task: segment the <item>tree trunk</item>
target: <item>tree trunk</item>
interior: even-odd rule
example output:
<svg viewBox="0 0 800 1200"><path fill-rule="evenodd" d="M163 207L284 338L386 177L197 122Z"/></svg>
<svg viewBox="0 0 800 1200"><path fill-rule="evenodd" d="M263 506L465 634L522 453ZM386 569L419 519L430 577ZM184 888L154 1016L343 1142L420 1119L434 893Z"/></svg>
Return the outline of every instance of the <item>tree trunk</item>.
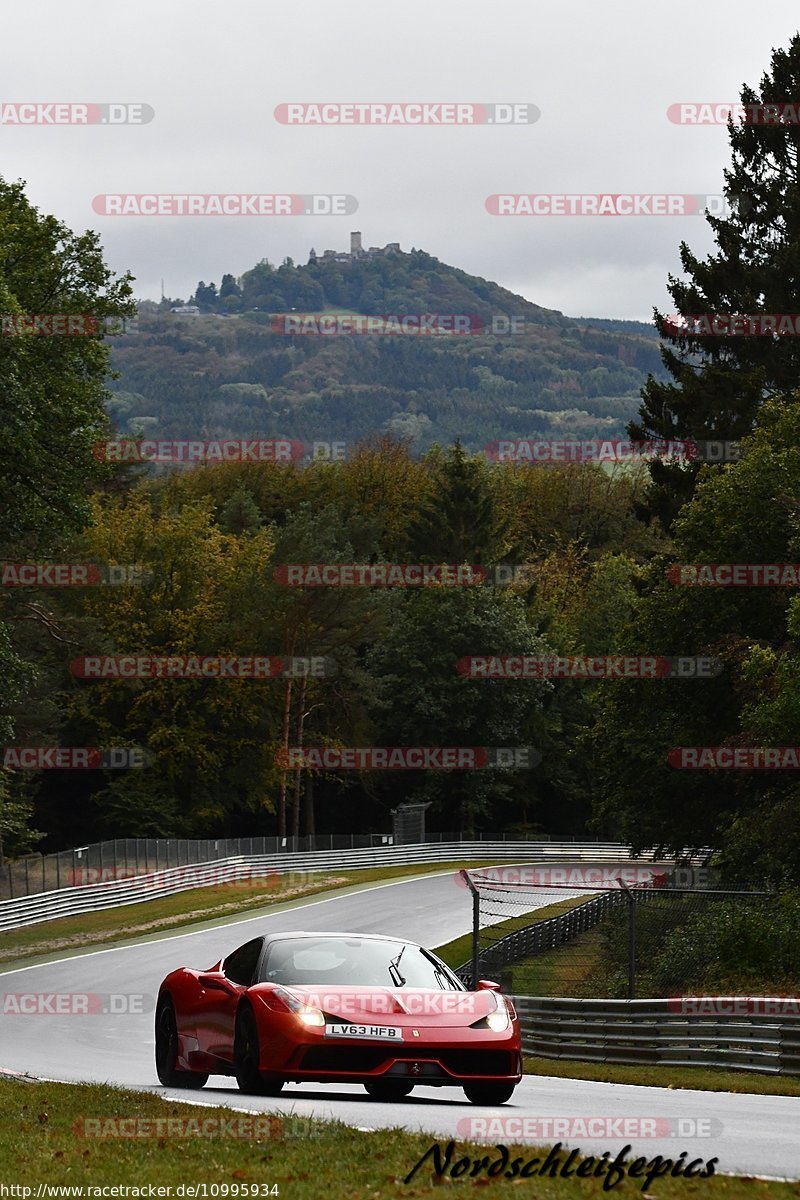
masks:
<svg viewBox="0 0 800 1200"><path fill-rule="evenodd" d="M309 773L306 778L305 797L305 821L306 833L310 840L310 848L314 849L312 842L315 836L315 815L313 793L313 776Z"/></svg>
<svg viewBox="0 0 800 1200"><path fill-rule="evenodd" d="M288 756L291 707L293 681L290 677L286 683L281 742L284 755ZM278 837L283 839L286 835L287 767L282 770L280 784L278 814Z"/></svg>
<svg viewBox="0 0 800 1200"><path fill-rule="evenodd" d="M294 839L299 839L302 771L302 767L297 766L295 774L293 802L292 823L293 835ZM300 684L296 746L302 750L303 744L305 715L304 711L307 677L303 675Z"/></svg>

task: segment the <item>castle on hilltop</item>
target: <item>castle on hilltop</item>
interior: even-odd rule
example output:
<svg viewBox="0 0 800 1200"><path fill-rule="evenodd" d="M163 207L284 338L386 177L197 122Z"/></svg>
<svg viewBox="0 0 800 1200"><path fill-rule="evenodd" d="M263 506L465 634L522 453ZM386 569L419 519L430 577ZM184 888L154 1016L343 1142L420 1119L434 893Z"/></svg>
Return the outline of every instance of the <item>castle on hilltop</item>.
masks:
<svg viewBox="0 0 800 1200"><path fill-rule="evenodd" d="M365 250L362 245L362 236L360 231L352 231L350 235L350 253L333 250L325 250L321 256L317 255L315 249L311 249L309 256L309 263L315 262L320 258L325 261L333 261L339 263L348 263L368 258L382 257L394 253L400 253L400 243L389 243L383 247L371 247Z"/></svg>

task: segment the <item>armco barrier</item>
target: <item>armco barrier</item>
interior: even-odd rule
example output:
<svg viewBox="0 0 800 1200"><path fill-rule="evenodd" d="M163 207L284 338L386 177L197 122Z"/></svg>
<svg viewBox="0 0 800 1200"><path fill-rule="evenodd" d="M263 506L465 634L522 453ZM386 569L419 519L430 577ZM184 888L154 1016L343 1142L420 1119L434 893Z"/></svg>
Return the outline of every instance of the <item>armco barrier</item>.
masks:
<svg viewBox="0 0 800 1200"><path fill-rule="evenodd" d="M178 867L238 857L372 849L418 843L418 838L404 840L387 833L327 833L299 837L267 835L211 838L207 839L130 837L101 841L45 854L30 854L0 862L0 901L52 891L74 885L81 874L85 883L142 875ZM446 844L454 842L527 842L582 843L586 838L546 834L515 836L504 832L488 833L483 831L467 836L464 832L428 831L423 839L426 844Z"/></svg>
<svg viewBox="0 0 800 1200"><path fill-rule="evenodd" d="M800 998L757 998L731 997L624 1000L604 1000L513 996L521 1021L523 1053L536 1057L630 1064L724 1067L737 1070L800 1075Z"/></svg>
<svg viewBox="0 0 800 1200"><path fill-rule="evenodd" d="M75 883L78 876L84 873L86 883L141 875L168 869L241 856L352 850L399 844L392 834L354 834L330 833L298 837L269 835L207 838L169 838L129 837L105 840L45 854L29 854L0 864L0 901L56 890ZM428 832L424 842L452 842L465 840L516 841L521 840L504 834L488 836L483 832L466 839L462 833ZM542 834L536 841L548 841L550 836Z"/></svg>
<svg viewBox="0 0 800 1200"><path fill-rule="evenodd" d="M630 861L630 847L617 843L595 842L514 842L460 841L449 843L428 843L411 846L378 847L364 850L234 856L207 863L176 867L134 877L60 889L0 902L0 932L67 916L137 903L212 884L228 883L283 871L300 872L321 872L339 869L365 869L383 866L473 861L547 862L560 859L596 862Z"/></svg>

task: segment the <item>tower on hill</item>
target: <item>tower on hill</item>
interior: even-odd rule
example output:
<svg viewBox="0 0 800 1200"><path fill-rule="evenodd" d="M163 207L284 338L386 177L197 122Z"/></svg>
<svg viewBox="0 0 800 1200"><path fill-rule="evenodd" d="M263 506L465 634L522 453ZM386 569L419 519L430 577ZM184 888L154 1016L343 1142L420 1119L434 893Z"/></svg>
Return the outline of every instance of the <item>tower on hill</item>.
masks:
<svg viewBox="0 0 800 1200"><path fill-rule="evenodd" d="M344 263L354 262L362 259L380 257L401 252L399 242L388 243L385 247L371 247L364 249L362 242L362 235L360 231L350 231L350 248L349 252L328 249L318 256L312 247L309 257L309 263L317 262L320 256L322 260Z"/></svg>

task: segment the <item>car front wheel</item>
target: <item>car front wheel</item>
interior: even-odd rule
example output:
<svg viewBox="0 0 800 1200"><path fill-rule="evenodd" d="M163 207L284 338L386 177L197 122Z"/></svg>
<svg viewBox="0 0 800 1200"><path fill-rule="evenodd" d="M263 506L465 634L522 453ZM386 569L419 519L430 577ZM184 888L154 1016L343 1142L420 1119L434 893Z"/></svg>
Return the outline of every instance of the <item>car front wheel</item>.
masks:
<svg viewBox="0 0 800 1200"><path fill-rule="evenodd" d="M234 1070L239 1090L245 1093L263 1095L279 1095L283 1086L283 1079L269 1076L260 1070L260 1047L257 1024L252 1009L246 1006L237 1012L234 1045Z"/></svg>
<svg viewBox="0 0 800 1200"><path fill-rule="evenodd" d="M157 1007L155 1022L155 1049L156 1069L159 1080L166 1087L181 1087L195 1090L203 1087L208 1079L208 1074L180 1070L176 1068L178 1045L177 1021L173 1002L169 994L160 997Z"/></svg>
<svg viewBox="0 0 800 1200"><path fill-rule="evenodd" d="M516 1084L496 1083L472 1083L463 1085L466 1097L472 1104L490 1106L503 1104L509 1100L515 1090Z"/></svg>

